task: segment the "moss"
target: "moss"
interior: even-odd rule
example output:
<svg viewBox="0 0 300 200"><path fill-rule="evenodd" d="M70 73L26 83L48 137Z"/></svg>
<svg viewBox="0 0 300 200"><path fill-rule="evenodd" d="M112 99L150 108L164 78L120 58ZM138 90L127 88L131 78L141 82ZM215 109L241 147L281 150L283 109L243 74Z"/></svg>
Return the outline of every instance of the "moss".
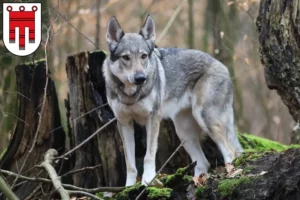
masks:
<svg viewBox="0 0 300 200"><path fill-rule="evenodd" d="M231 194L235 188L236 187L241 184L243 184L247 183L251 181L251 177L248 177L244 176L244 177L229 179L225 179L220 181L218 185L218 191L223 199L225 197L230 195L232 195Z"/></svg>
<svg viewBox="0 0 300 200"><path fill-rule="evenodd" d="M184 174L183 180L186 182L191 182L193 180L192 177L193 176L185 175Z"/></svg>
<svg viewBox="0 0 300 200"><path fill-rule="evenodd" d="M208 188L208 186L204 185L206 186L201 186L197 187L195 196L200 199L204 197Z"/></svg>
<svg viewBox="0 0 300 200"><path fill-rule="evenodd" d="M274 141L269 140L264 138L249 134L239 134L238 137L241 144L245 150L246 151L267 151L274 150L278 152L286 150L287 149L292 147L290 146L284 145ZM300 145L299 146L300 148Z"/></svg>
<svg viewBox="0 0 300 200"><path fill-rule="evenodd" d="M178 181L178 179L182 179L182 176L184 179L185 175L184 175L186 172L187 167L183 167L185 168L181 168L177 169L176 173L171 175L166 176L162 181L164 185L172 185L173 183Z"/></svg>
<svg viewBox="0 0 300 200"><path fill-rule="evenodd" d="M244 164L248 161L252 161L260 158L268 152L245 152L242 154L237 158L233 161L234 166L236 167L240 166Z"/></svg>
<svg viewBox="0 0 300 200"><path fill-rule="evenodd" d="M159 200L168 199L170 197L172 190L173 189L167 188L160 188L151 187L147 188L147 193L148 199L154 200L158 200L159 198Z"/></svg>
<svg viewBox="0 0 300 200"><path fill-rule="evenodd" d="M129 195L130 197L132 193L140 193L138 192L143 190L142 189L146 186L142 186L140 182L139 182L134 185L130 187L126 188L120 192L115 195L112 199L121 200L130 200Z"/></svg>
<svg viewBox="0 0 300 200"><path fill-rule="evenodd" d="M95 194L97 195L95 196L102 198L104 197L104 192L100 192Z"/></svg>
<svg viewBox="0 0 300 200"><path fill-rule="evenodd" d="M254 168L253 166L248 166L244 168L242 172L243 176L244 175L251 173Z"/></svg>

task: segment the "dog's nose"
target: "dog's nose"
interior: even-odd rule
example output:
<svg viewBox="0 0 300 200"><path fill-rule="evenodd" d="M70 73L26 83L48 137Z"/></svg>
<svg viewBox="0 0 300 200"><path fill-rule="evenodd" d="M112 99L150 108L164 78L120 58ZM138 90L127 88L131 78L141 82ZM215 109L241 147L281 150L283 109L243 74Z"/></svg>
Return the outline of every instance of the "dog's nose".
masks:
<svg viewBox="0 0 300 200"><path fill-rule="evenodd" d="M135 81L135 84L139 85L143 84L146 80L146 77L144 73L142 72L137 72L134 77Z"/></svg>

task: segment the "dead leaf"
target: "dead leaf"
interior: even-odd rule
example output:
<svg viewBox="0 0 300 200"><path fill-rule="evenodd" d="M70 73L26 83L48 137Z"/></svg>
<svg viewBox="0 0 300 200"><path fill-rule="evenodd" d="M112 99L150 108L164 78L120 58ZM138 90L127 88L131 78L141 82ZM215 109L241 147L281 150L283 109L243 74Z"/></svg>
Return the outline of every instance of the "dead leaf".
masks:
<svg viewBox="0 0 300 200"><path fill-rule="evenodd" d="M192 178L193 180L194 186L199 187L197 186L201 186L201 184L199 180L199 177L194 177Z"/></svg>
<svg viewBox="0 0 300 200"><path fill-rule="evenodd" d="M209 178L209 174L207 173L203 174L202 173L199 177L199 181L201 185L205 185L208 178Z"/></svg>
<svg viewBox="0 0 300 200"><path fill-rule="evenodd" d="M244 58L244 60L247 64L248 66L249 64L249 59L248 58Z"/></svg>
<svg viewBox="0 0 300 200"><path fill-rule="evenodd" d="M243 170L244 169L237 169L227 174L228 179L229 178L233 178L236 177L236 176L241 174Z"/></svg>
<svg viewBox="0 0 300 200"><path fill-rule="evenodd" d="M234 166L230 163L226 163L225 166L227 173L229 173L233 171L234 170Z"/></svg>
<svg viewBox="0 0 300 200"><path fill-rule="evenodd" d="M267 171L263 171L259 174L261 175L265 175L263 174L269 173Z"/></svg>

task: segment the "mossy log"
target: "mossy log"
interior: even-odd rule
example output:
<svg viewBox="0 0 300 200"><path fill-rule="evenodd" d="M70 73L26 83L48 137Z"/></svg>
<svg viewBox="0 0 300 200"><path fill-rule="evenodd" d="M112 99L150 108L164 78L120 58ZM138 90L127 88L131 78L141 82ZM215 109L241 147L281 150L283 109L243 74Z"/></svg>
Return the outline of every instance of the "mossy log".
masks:
<svg viewBox="0 0 300 200"><path fill-rule="evenodd" d="M258 31L259 37L261 60L265 67L265 77L267 85L270 89L275 89L278 93L283 101L288 107L291 114L296 122L300 122L300 11L300 4L299 0L284 0L278 1L262 0L260 4L260 8L256 23Z"/></svg>
<svg viewBox="0 0 300 200"><path fill-rule="evenodd" d="M240 172L235 175L231 175L226 172L225 168L220 167L216 169L212 169L209 173L209 177L203 185L196 188L193 184L192 177L187 175L188 170L191 166L184 168L178 169L176 173L172 175L161 175L157 177L164 183L164 188L156 188L150 187L141 199L156 200L198 199L201 200L262 200L272 199L277 200L294 200L299 199L300 193L298 189L300 185L300 172L299 168L300 160L299 154L300 152L299 145L286 146L273 141L247 134L240 134L239 139L246 151L242 155L233 162L236 172ZM121 192L105 200L128 200L135 199L144 187L138 184ZM103 197L103 193L99 193L99 197Z"/></svg>

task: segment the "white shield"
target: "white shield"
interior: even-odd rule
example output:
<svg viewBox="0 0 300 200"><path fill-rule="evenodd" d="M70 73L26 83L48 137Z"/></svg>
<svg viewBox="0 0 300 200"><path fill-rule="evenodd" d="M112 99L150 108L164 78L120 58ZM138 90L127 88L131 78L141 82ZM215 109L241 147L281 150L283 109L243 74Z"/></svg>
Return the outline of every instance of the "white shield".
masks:
<svg viewBox="0 0 300 200"><path fill-rule="evenodd" d="M26 56L31 54L37 50L41 42L41 3L3 3L3 40L6 47L10 52L16 55L21 56Z"/></svg>

